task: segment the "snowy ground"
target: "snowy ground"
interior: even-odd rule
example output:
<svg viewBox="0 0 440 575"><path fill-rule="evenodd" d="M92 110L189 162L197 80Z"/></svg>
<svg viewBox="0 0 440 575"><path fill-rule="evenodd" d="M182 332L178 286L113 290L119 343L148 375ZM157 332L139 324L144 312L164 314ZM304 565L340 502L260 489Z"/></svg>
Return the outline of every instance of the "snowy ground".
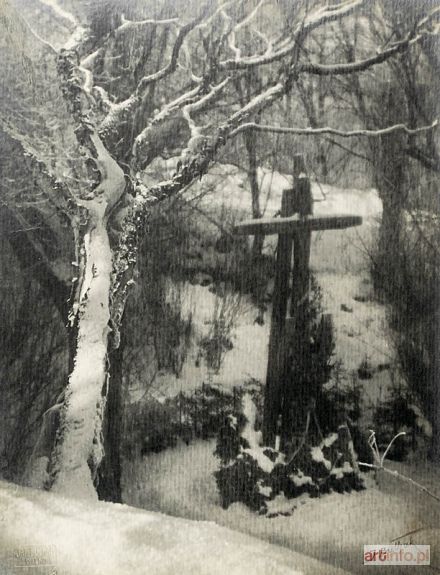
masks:
<svg viewBox="0 0 440 575"><path fill-rule="evenodd" d="M331 573L331 564L356 574L365 573L362 558L364 544L388 544L397 539L404 544L431 544L432 563L438 570L425 569L424 573L436 573L440 568L440 504L415 488L395 478L381 477L378 486L370 475L367 480L368 490L344 495L333 494L317 499L309 499L298 506L289 517L280 516L270 519L251 512L243 504L233 504L227 511L221 508L213 474L219 462L213 455L214 442L200 441L189 446L184 445L145 457L126 469L131 484L125 486L125 500L133 505L173 515L198 520L208 520L260 538L264 540L310 556L327 564L321 573L326 575ZM427 465L412 466L392 463L389 467L394 468L422 483L440 495L440 471ZM392 575L411 573L412 567L386 567L382 572ZM374 573L381 573L380 567L375 566ZM415 530L419 530L411 535L405 535Z"/></svg>
<svg viewBox="0 0 440 575"><path fill-rule="evenodd" d="M364 544L389 543L398 538L403 543L431 544L434 564L440 568L440 504L406 484L392 478L380 478L379 485L369 476L367 490L342 496L334 494L302 503L288 502L298 506L290 517L268 518L256 515L240 504L234 504L227 511L221 508L213 473L219 463L213 455L214 443L200 441L188 446L184 445L126 463L123 491L125 501L136 506L190 519L211 521L313 557L325 563L322 574L331 573L331 564L353 573L363 573L362 552ZM346 375L355 374L363 361L371 367L371 378L362 381L364 408L374 406L384 399L391 384L395 360L386 321L386 307L373 300L368 268L368 251L376 234L382 206L374 191L345 190L314 184L315 214L355 214L363 216L363 225L355 229L314 234L312 246L311 263L322 290L325 310L333 316L336 339L336 358L341 361ZM267 347L270 323L270 309L266 314L264 326L255 323L256 311L246 301L232 334L234 348L227 353L219 373L211 376L211 381L227 387L240 384L251 376L264 382L267 363ZM228 166L216 166L203 181L217 190L205 200L204 209L215 215L223 208L247 218L250 203L245 174ZM203 364L197 368L190 353L179 380L166 373L157 378L158 397L193 389L209 378ZM202 334L209 324L215 297L207 288L186 284L184 301L188 312L192 312L194 325ZM289 179L280 174L260 171L266 215L271 216L279 209L281 190L289 185ZM399 470L438 491L440 473L428 467L399 465ZM409 573L412 568L386 567L386 574ZM273 246L273 239L265 245ZM437 571L425 569L428 574Z"/></svg>
<svg viewBox="0 0 440 575"><path fill-rule="evenodd" d="M190 521L105 502L81 502L43 491L34 490L0 482L0 573L6 575L29 573L33 575L174 575L241 575L251 569L252 575L344 575L344 571L332 568L299 553L295 553L211 523Z"/></svg>

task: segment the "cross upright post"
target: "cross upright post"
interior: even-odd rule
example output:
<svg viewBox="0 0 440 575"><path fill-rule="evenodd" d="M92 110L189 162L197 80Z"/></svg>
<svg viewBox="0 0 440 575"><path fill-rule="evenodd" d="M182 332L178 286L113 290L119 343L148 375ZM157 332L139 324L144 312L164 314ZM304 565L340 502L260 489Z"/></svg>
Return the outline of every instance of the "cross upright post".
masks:
<svg viewBox="0 0 440 575"><path fill-rule="evenodd" d="M299 428L305 417L305 413L297 413L294 409L298 404L307 409L301 402L303 391L301 383L293 380L290 368L294 362L296 366L296 374L303 375L310 367L308 359L310 335L309 301L310 297L310 257L312 233L312 229L306 229L301 232L293 231L293 264L291 286L290 313L290 321L293 327L289 331L289 339L287 343L290 353L290 358L286 356L285 365L285 373L283 383L283 398L281 416L281 427L280 448L282 452L287 452L293 439L293 432ZM295 198L295 210L302 219L313 215L313 199L310 180L307 176L303 155L295 155L293 168Z"/></svg>
<svg viewBox="0 0 440 575"><path fill-rule="evenodd" d="M303 157L294 156L294 189L283 191L281 217L256 219L244 221L235 226L235 233L242 235L278 235L278 241L269 343L268 362L264 403L263 432L263 441L266 446L275 447L278 430L278 422L281 415L281 448L287 449L293 425L292 404L296 390L288 375L288 353L294 354L299 370L307 368L306 353L308 337L308 324L307 315L310 277L309 264L312 232L320 230L335 230L361 225L362 217L354 215L332 215L314 216L310 182L307 177ZM288 336L285 329L290 295L290 323L293 323L293 333ZM292 287L290 290L290 276L292 260L292 242L294 246L294 263L292 279Z"/></svg>
<svg viewBox="0 0 440 575"><path fill-rule="evenodd" d="M284 379L285 361L287 351L286 346L287 345L285 327L289 295L289 278L291 270L292 250L292 236L288 233L280 233L278 237L272 308L267 372L264 399L263 437L265 445L275 447L277 424L282 405L282 391L281 387ZM294 194L292 189L282 191L281 217L287 217L294 214Z"/></svg>

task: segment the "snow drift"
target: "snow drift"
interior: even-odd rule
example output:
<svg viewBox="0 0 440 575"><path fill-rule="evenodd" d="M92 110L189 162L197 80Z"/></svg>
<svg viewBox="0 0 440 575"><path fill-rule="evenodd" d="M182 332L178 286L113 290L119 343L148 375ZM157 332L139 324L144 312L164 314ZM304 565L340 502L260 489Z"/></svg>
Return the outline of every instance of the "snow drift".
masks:
<svg viewBox="0 0 440 575"><path fill-rule="evenodd" d="M64 575L138 575L142 574L155 575L205 575L241 574L251 569L252 575L311 575L315 574L342 575L346 572L332 568L311 558L233 531L210 522L199 522L175 518L158 513L144 511L124 505L101 502L83 502L65 498L57 494L22 487L0 481L0 572L15 573L19 565L30 567L33 559L37 562L35 573L51 573L55 571Z"/></svg>

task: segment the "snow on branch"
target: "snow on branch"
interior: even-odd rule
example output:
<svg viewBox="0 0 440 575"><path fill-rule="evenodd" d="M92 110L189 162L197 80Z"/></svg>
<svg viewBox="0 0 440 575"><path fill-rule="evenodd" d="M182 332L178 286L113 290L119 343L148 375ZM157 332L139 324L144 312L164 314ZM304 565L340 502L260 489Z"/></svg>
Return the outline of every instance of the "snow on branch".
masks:
<svg viewBox="0 0 440 575"><path fill-rule="evenodd" d="M107 91L103 88L100 86L94 86L94 91L98 94L100 99L104 105L107 109L109 111L113 109L115 105L114 102L111 101Z"/></svg>
<svg viewBox="0 0 440 575"><path fill-rule="evenodd" d="M44 4L50 8L60 17L68 21L75 26L78 26L78 22L73 13L69 12L61 7L56 0L39 0Z"/></svg>
<svg viewBox="0 0 440 575"><path fill-rule="evenodd" d="M152 128L156 125L170 117L173 113L179 110L183 107L195 101L198 96L199 98L202 88L200 84L194 88L186 92L162 107L162 109L150 120L148 124L139 134L135 139L133 147L133 155L137 162L139 160L141 155L147 153L146 149L149 143L148 141Z"/></svg>
<svg viewBox="0 0 440 575"><path fill-rule="evenodd" d="M160 112L155 115L149 124L155 124L167 118L173 112L178 110L194 101L196 97L200 94L201 90L201 86L199 85L194 88L195 89L190 90L169 103L162 108Z"/></svg>
<svg viewBox="0 0 440 575"><path fill-rule="evenodd" d="M117 35L130 29L137 28L148 25L152 25L157 26L161 25L165 26L179 23L179 18L170 18L161 20L149 19L142 20L136 21L129 20L125 18L124 14L121 14L121 20L122 24L117 28L115 30L115 34Z"/></svg>
<svg viewBox="0 0 440 575"><path fill-rule="evenodd" d="M181 27L175 40L169 62L161 69L147 76L144 76L139 82L134 94L122 102L113 105L108 114L102 123L101 129L104 134L113 127L137 106L148 86L159 81L174 72L178 65L179 54L185 39L189 33L195 29L205 18L210 9L209 2L200 15L187 24Z"/></svg>
<svg viewBox="0 0 440 575"><path fill-rule="evenodd" d="M200 111L215 99L220 94L223 89L230 81L230 77L227 77L217 85L211 87L210 91L199 99L185 105L182 109L182 113L188 124L192 137L200 134L201 128L197 126L191 116L191 113Z"/></svg>
<svg viewBox="0 0 440 575"><path fill-rule="evenodd" d="M267 0L260 0L254 9L247 15L241 20L234 25L232 25L232 19L226 11L224 6L222 6L221 13L223 17L228 23L232 27L227 35L228 41L228 45L231 50L235 55L235 61L240 60L241 56L241 52L240 48L236 44L236 34L239 30L247 25L254 19L261 7Z"/></svg>
<svg viewBox="0 0 440 575"><path fill-rule="evenodd" d="M308 136L325 135L330 134L346 138L359 136L378 137L400 131L402 131L409 135L414 135L434 129L439 126L439 122L437 118L432 124L412 129L404 124L397 124L381 129L375 130L363 129L347 131L337 129L329 127L315 128L299 128L265 125L254 123L249 123L243 124L234 130L230 135L232 137L237 135L241 132L248 130L254 130L264 132L301 135Z"/></svg>
<svg viewBox="0 0 440 575"><path fill-rule="evenodd" d="M417 27L421 35L435 35L440 33L440 22L437 22L434 26L432 31L426 30L428 29L423 29L423 25L424 26L431 23L432 19L440 13L440 6L432 10L422 19L418 22Z"/></svg>
<svg viewBox="0 0 440 575"><path fill-rule="evenodd" d="M193 70L190 51L186 41L184 41L182 48L183 53L185 57L185 65L179 61L178 66L189 73L193 82L200 83L202 82L202 77L196 75Z"/></svg>
<svg viewBox="0 0 440 575"><path fill-rule="evenodd" d="M224 9L234 4L236 0L230 0L220 4L220 5L211 15L199 24L199 28L204 28L208 26L217 16L218 15L223 13Z"/></svg>
<svg viewBox="0 0 440 575"><path fill-rule="evenodd" d="M226 35L228 40L228 45L231 50L235 55L235 61L239 60L241 56L241 50L236 46L235 41L235 28L231 27L229 31ZM226 10L222 9L221 13L223 17L230 27L232 23L232 18L227 14Z"/></svg>
<svg viewBox="0 0 440 575"><path fill-rule="evenodd" d="M235 53L235 58L226 60L219 62L219 69L228 70L244 69L267 64L280 60L294 52L297 47L299 38L303 37L318 27L334 20L348 16L361 5L363 4L364 0L347 0L338 4L318 8L305 17L295 30L292 36L283 40L282 47L276 51L266 49L263 54L259 54L241 59L238 47L232 48ZM259 9L262 3L261 1L257 7Z"/></svg>
<svg viewBox="0 0 440 575"><path fill-rule="evenodd" d="M303 31L310 32L316 28L324 24L341 18L349 15L363 4L364 4L364 0L346 0L336 4L324 6L318 8L305 17L304 21L301 27Z"/></svg>
<svg viewBox="0 0 440 575"><path fill-rule="evenodd" d="M344 63L333 64L305 63L300 65L299 71L323 76L330 75L341 75L364 71L376 65L384 62L394 55L404 51L410 46L416 43L426 36L432 34L437 34L440 29L438 22L434 27L434 32L422 27L430 23L432 19L440 13L440 6L430 12L429 14L418 22L414 28L403 40L393 43L390 47L385 50L380 51L375 55L362 60Z"/></svg>
<svg viewBox="0 0 440 575"><path fill-rule="evenodd" d="M252 30L265 44L266 46L266 50L264 53L265 56L270 56L273 52L273 50L274 40L269 39L264 33L257 29L257 28L253 27Z"/></svg>
<svg viewBox="0 0 440 575"><path fill-rule="evenodd" d="M376 65L384 62L394 55L406 50L410 44L410 39L407 38L388 49L373 56L362 60L352 62L337 64L329 64L307 63L300 65L300 72L303 72L322 76L333 75L341 75L364 71Z"/></svg>
<svg viewBox="0 0 440 575"><path fill-rule="evenodd" d="M177 65L179 53L185 39L188 34L197 27L198 24L202 21L206 14L207 10L205 9L200 16L194 19L187 24L181 27L177 36L172 50L171 57L167 65L160 70L141 79L136 90L136 94L140 95L143 93L147 86L162 79L162 78L175 71Z"/></svg>
<svg viewBox="0 0 440 575"><path fill-rule="evenodd" d="M267 0L260 0L256 6L244 19L237 23L235 27L235 31L237 31L247 25L250 21L254 19L261 7L266 1Z"/></svg>
<svg viewBox="0 0 440 575"><path fill-rule="evenodd" d="M97 58L102 52L102 48L99 48L84 58L81 62L79 66L79 70L83 73L84 77L83 90L88 94L90 94L93 87L93 73L90 68L92 68Z"/></svg>

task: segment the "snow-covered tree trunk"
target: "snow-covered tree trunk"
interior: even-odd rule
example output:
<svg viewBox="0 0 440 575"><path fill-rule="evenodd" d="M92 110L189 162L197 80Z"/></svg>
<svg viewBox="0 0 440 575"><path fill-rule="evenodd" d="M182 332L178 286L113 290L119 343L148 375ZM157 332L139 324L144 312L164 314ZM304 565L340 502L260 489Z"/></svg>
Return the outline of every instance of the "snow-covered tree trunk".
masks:
<svg viewBox="0 0 440 575"><path fill-rule="evenodd" d="M77 496L98 498L94 484L103 454L101 429L108 387L108 343L110 332L110 298L112 282L113 258L107 227L109 215L125 190L125 180L123 172L104 147L98 136L94 133L91 138L97 153L97 162L102 179L91 200L83 200L79 203L87 212L87 225L80 248L84 262L81 278L77 278L81 286L75 311L77 315L77 345L71 372L63 401L59 406L59 426L49 469L50 477L44 475L27 479L33 486L42 481L56 491ZM34 461L35 470L41 469L41 465Z"/></svg>
<svg viewBox="0 0 440 575"><path fill-rule="evenodd" d="M107 228L108 214L124 192L125 182L123 172L95 136L95 144L99 153L98 160L104 178L95 193L96 198L86 203L89 216L88 229L84 237L85 266L79 304L78 342L73 371L70 376L61 415L61 424L53 462L54 483L52 489L75 495L85 495L96 498L97 494L93 482L103 455L101 429L108 384L107 364L108 360L108 341L110 329L110 300L112 269L112 255Z"/></svg>

